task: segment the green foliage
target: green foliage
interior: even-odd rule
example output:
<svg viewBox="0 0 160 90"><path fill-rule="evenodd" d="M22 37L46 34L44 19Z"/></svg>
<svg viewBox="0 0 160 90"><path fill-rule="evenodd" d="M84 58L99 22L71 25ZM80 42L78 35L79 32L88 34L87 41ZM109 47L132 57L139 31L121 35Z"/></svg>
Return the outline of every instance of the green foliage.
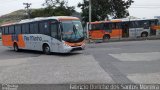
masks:
<svg viewBox="0 0 160 90"><path fill-rule="evenodd" d="M128 1L124 0L92 0L92 21L97 21L104 20L109 18L109 16L112 16L114 18L123 18L129 16L129 12L127 10L133 2L132 0L126 0ZM79 3L78 6L79 7L82 9L82 15L81 15L83 19L83 21L88 22L89 20L89 1L87 0L83 0L83 3Z"/></svg>
<svg viewBox="0 0 160 90"><path fill-rule="evenodd" d="M44 4L43 5L47 7L45 8L38 9L32 12L31 15L32 18L37 17L42 17L57 16L68 16L73 15L71 14L75 12L75 8L73 7L71 7L67 6L67 2L66 2L63 0L62 1L58 0L46 0Z"/></svg>
<svg viewBox="0 0 160 90"><path fill-rule="evenodd" d="M18 10L13 12L12 12L8 14L4 15L0 17L0 25L3 24L7 23L16 22L26 18L27 17L25 13L27 12L24 10Z"/></svg>
<svg viewBox="0 0 160 90"><path fill-rule="evenodd" d="M134 1L132 0L112 0L111 9L111 15L113 15L113 18L124 18L128 16L129 16L129 12L127 10L131 5Z"/></svg>
<svg viewBox="0 0 160 90"><path fill-rule="evenodd" d="M73 13L77 13L75 12L75 8L71 6L71 7L66 4L68 3L63 0L45 0L45 3L43 4L45 7L46 8L34 9L30 9L31 14L31 18L39 17L43 17L56 16L69 16L73 14ZM0 25L7 23L10 23L20 21L20 20L28 18L28 16L26 14L26 10L19 10L15 11L11 13L4 15L0 17Z"/></svg>

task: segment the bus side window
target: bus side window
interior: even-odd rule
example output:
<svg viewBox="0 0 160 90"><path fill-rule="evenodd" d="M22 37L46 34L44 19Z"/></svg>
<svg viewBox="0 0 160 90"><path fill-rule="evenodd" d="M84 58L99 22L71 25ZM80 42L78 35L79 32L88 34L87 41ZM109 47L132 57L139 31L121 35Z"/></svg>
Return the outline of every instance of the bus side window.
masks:
<svg viewBox="0 0 160 90"><path fill-rule="evenodd" d="M112 23L112 29L116 29L116 27L115 23Z"/></svg>
<svg viewBox="0 0 160 90"><path fill-rule="evenodd" d="M149 23L148 22L144 22L144 29L149 29Z"/></svg>
<svg viewBox="0 0 160 90"><path fill-rule="evenodd" d="M4 35L4 27L2 27L2 35Z"/></svg>
<svg viewBox="0 0 160 90"><path fill-rule="evenodd" d="M110 23L104 23L104 29L109 32L113 31L111 30L112 28L112 24Z"/></svg>
<svg viewBox="0 0 160 90"><path fill-rule="evenodd" d="M15 34L21 34L22 33L21 26L22 25L16 25L15 28Z"/></svg>
<svg viewBox="0 0 160 90"><path fill-rule="evenodd" d="M59 38L58 35L58 24L56 23L52 23L51 26L51 36L54 38L58 39Z"/></svg>
<svg viewBox="0 0 160 90"><path fill-rule="evenodd" d="M41 34L50 35L49 26L49 22L47 21L41 21L43 22L39 22L39 33Z"/></svg>
<svg viewBox="0 0 160 90"><path fill-rule="evenodd" d="M22 27L22 34L29 34L29 24L23 24Z"/></svg>
<svg viewBox="0 0 160 90"><path fill-rule="evenodd" d="M110 26L106 23L104 23L104 28L106 31L109 27Z"/></svg>
<svg viewBox="0 0 160 90"><path fill-rule="evenodd" d="M9 26L9 34L15 34L14 26Z"/></svg>
<svg viewBox="0 0 160 90"><path fill-rule="evenodd" d="M112 23L104 23L104 27L105 31L109 32L110 34L112 31Z"/></svg>
<svg viewBox="0 0 160 90"><path fill-rule="evenodd" d="M4 34L7 35L9 34L8 29L8 27L5 27L5 29Z"/></svg>
<svg viewBox="0 0 160 90"><path fill-rule="evenodd" d="M2 27L0 27L0 33L2 33Z"/></svg>
<svg viewBox="0 0 160 90"><path fill-rule="evenodd" d="M38 34L38 23L36 22L32 23L30 25L30 33L33 34Z"/></svg>
<svg viewBox="0 0 160 90"><path fill-rule="evenodd" d="M134 24L135 28L140 28L142 26L140 26L138 21L135 21Z"/></svg>
<svg viewBox="0 0 160 90"><path fill-rule="evenodd" d="M95 24L91 24L91 26L90 30L95 30L96 29L96 25Z"/></svg>
<svg viewBox="0 0 160 90"><path fill-rule="evenodd" d="M132 21L129 22L129 27L131 28L135 28L135 23Z"/></svg>
<svg viewBox="0 0 160 90"><path fill-rule="evenodd" d="M122 23L116 23L116 29L121 29L121 25L120 24Z"/></svg>

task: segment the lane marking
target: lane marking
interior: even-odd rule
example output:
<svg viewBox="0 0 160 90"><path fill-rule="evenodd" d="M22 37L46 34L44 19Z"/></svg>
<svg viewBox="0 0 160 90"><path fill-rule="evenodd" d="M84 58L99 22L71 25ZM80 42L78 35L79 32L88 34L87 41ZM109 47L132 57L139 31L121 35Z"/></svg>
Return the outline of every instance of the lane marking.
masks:
<svg viewBox="0 0 160 90"><path fill-rule="evenodd" d="M130 74L126 76L135 83L140 84L155 84L160 83L160 73L150 73L146 74L147 73L143 74Z"/></svg>
<svg viewBox="0 0 160 90"><path fill-rule="evenodd" d="M160 52L147 52L145 53L128 53L114 54L108 54L111 56L121 61L153 61L160 60Z"/></svg>

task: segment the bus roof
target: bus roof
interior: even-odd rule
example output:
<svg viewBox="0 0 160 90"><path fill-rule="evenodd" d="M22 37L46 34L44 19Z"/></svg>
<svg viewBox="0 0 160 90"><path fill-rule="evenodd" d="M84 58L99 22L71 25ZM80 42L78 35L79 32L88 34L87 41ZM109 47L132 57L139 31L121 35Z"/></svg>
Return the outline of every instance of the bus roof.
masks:
<svg viewBox="0 0 160 90"><path fill-rule="evenodd" d="M32 22L45 20L49 20L52 19L60 21L69 20L79 20L79 18L70 16L54 16L50 17L39 17L31 19L26 19L19 21L21 22L10 23L4 24L0 26L7 26L11 25L20 24Z"/></svg>
<svg viewBox="0 0 160 90"><path fill-rule="evenodd" d="M106 22L110 22L108 21L96 21L94 22L90 22L91 24L98 24ZM88 22L88 23L89 23L89 22Z"/></svg>
<svg viewBox="0 0 160 90"><path fill-rule="evenodd" d="M99 21L91 22L91 24L96 24L105 23L109 23L114 22L112 23L117 22L122 22L122 20L112 20L108 21ZM89 23L89 22L88 21L88 23Z"/></svg>
<svg viewBox="0 0 160 90"><path fill-rule="evenodd" d="M123 18L121 19L111 19L114 20L121 20L122 22L129 21L137 21L150 20L158 20L156 19L151 18L153 19L131 19L127 18Z"/></svg>
<svg viewBox="0 0 160 90"><path fill-rule="evenodd" d="M118 22L122 22L122 20L112 20L110 21L99 21L91 22L91 24L94 24L105 23ZM88 21L88 23L89 23L89 22Z"/></svg>
<svg viewBox="0 0 160 90"><path fill-rule="evenodd" d="M122 22L122 20L109 20L112 22Z"/></svg>

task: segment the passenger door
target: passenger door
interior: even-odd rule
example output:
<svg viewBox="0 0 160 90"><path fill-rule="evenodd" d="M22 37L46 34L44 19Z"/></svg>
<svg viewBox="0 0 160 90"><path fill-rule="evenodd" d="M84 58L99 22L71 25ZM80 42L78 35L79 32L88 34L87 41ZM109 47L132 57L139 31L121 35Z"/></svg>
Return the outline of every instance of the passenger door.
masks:
<svg viewBox="0 0 160 90"><path fill-rule="evenodd" d="M55 21L51 23L51 30L50 28L51 32L51 48L53 49L50 49L54 52L59 52L60 45L61 45L60 41L59 32L58 33L59 29L59 25L57 21L56 23Z"/></svg>

